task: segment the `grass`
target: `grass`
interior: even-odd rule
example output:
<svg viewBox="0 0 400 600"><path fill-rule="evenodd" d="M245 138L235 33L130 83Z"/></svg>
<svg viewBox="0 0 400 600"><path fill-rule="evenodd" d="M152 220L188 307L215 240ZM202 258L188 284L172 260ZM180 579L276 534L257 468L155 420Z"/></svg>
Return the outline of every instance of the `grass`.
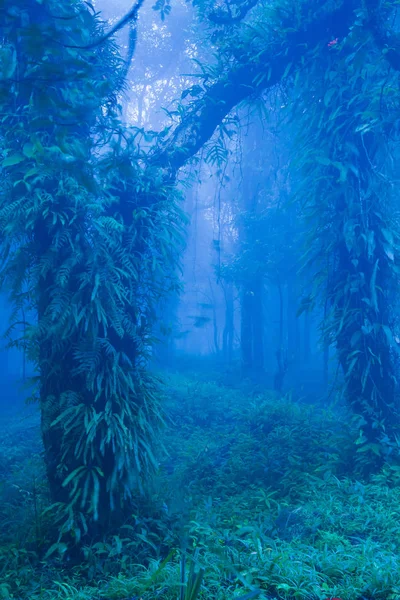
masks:
<svg viewBox="0 0 400 600"><path fill-rule="evenodd" d="M164 393L166 410L170 418L163 441L169 455L162 460L157 478L122 530L84 548L85 562L76 566L68 563L68 551L60 544L45 558L52 541L52 521L45 509L49 504L42 461L38 417L33 414L28 421L11 420L0 437L0 598L28 599L115 600L150 599L177 600L229 600L254 597L281 600L320 600L335 596L344 600L400 600L400 474L396 465L387 466L367 482L357 476L356 425L341 407L330 410L304 405L268 392L251 395L218 384L179 375L169 375Z"/></svg>

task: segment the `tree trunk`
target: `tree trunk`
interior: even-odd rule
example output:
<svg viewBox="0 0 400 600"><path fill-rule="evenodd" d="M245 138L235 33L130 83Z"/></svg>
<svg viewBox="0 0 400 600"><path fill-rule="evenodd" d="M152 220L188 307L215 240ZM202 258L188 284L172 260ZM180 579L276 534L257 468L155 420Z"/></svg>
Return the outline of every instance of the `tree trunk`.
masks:
<svg viewBox="0 0 400 600"><path fill-rule="evenodd" d="M233 284L230 282L226 282L223 286L225 301L225 321L223 333L223 355L225 364L230 365L233 359L234 324L234 303Z"/></svg>
<svg viewBox="0 0 400 600"><path fill-rule="evenodd" d="M338 215L342 220L343 235L337 242L336 267L331 286L331 295L335 309L334 319L331 329L336 341L338 357L344 373L347 398L355 413L362 416L364 422L361 427L364 439L359 442L372 450L372 458L365 468L369 471L374 463L379 466L384 459L384 450L380 443L383 435L388 434L392 439L400 430L399 412L396 403L396 379L397 371L392 337L393 317L392 303L398 281L392 266L390 236L386 228L392 217L370 184L371 163L380 149L373 133L363 135L363 140L355 139L359 152L358 168L359 177L353 181L350 190L360 188L360 192L349 193L349 197L342 197L336 209Z"/></svg>
<svg viewBox="0 0 400 600"><path fill-rule="evenodd" d="M264 328L263 285L263 281L262 277L258 277L254 282L252 287L253 291L252 323L253 345L253 367L255 372L258 373L262 372L264 367Z"/></svg>
<svg viewBox="0 0 400 600"><path fill-rule="evenodd" d="M253 369L253 340L252 317L252 310L253 306L251 293L253 292L247 286L242 290L241 303L241 350L242 370L244 375L248 375Z"/></svg>
<svg viewBox="0 0 400 600"><path fill-rule="evenodd" d="M298 307L298 296L296 283L297 283L295 279L293 279L293 275L289 275L287 286L287 347L288 357L291 362L296 362L299 357L299 323L297 315Z"/></svg>
<svg viewBox="0 0 400 600"><path fill-rule="evenodd" d="M264 327L263 302L263 286L262 277L254 279L251 283L245 285L242 293L241 312L241 343L242 365L244 373L258 373L262 371L264 367L264 337L263 333Z"/></svg>

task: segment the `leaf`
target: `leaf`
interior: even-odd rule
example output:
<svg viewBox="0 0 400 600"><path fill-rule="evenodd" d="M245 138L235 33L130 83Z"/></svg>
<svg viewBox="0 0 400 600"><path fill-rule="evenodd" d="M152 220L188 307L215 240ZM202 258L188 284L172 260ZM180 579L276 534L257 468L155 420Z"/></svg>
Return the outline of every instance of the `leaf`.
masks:
<svg viewBox="0 0 400 600"><path fill-rule="evenodd" d="M3 160L2 165L3 168L13 166L25 160L25 157L21 154L17 153L10 156L9 156Z"/></svg>
<svg viewBox="0 0 400 600"><path fill-rule="evenodd" d="M286 68L282 77L282 79L285 79L288 75L290 71L292 66L292 62L290 62L286 67Z"/></svg>
<svg viewBox="0 0 400 600"><path fill-rule="evenodd" d="M395 258L394 253L391 247L387 245L384 245L384 251L386 255L389 259L390 261L394 262Z"/></svg>
<svg viewBox="0 0 400 600"><path fill-rule="evenodd" d="M93 302L94 301L98 291L100 284L100 278L99 274L96 274L95 277L95 282L93 290L91 296L91 302Z"/></svg>
<svg viewBox="0 0 400 600"><path fill-rule="evenodd" d="M55 542L57 543L52 544L48 550L47 551L44 557L45 561L47 559L56 552L60 555L64 554L65 553L67 549L67 545L65 543L59 542Z"/></svg>
<svg viewBox="0 0 400 600"><path fill-rule="evenodd" d="M324 103L326 107L329 105L330 101L335 93L336 92L336 88L331 88L326 91L324 98Z"/></svg>
<svg viewBox="0 0 400 600"><path fill-rule="evenodd" d="M17 65L17 56L15 48L12 46L3 45L3 43L0 47L0 80L10 79L14 75Z"/></svg>
<svg viewBox="0 0 400 600"><path fill-rule="evenodd" d="M35 149L34 145L30 142L28 142L24 145L23 149L23 153L27 158L31 158L34 154L35 153Z"/></svg>
<svg viewBox="0 0 400 600"><path fill-rule="evenodd" d="M393 233L392 231L386 228L382 228L381 231L383 235L387 242L391 245L393 245L394 240Z"/></svg>
<svg viewBox="0 0 400 600"><path fill-rule="evenodd" d="M358 356L355 356L351 362L348 369L346 373L346 378L347 380L350 376L355 366L358 361Z"/></svg>
<svg viewBox="0 0 400 600"><path fill-rule="evenodd" d="M377 298L376 287L376 280L378 267L379 259L377 259L375 263L371 278L370 285L371 303L376 312L379 312L378 302Z"/></svg>
<svg viewBox="0 0 400 600"><path fill-rule="evenodd" d="M366 234L367 247L368 255L368 259L371 260L373 256L375 249L375 235L373 230L368 230Z"/></svg>
<svg viewBox="0 0 400 600"><path fill-rule="evenodd" d="M362 335L361 331L357 330L359 331L354 332L351 338L350 343L351 347L354 348L358 343L362 337Z"/></svg>
<svg viewBox="0 0 400 600"><path fill-rule="evenodd" d="M68 475L65 479L62 484L62 487L66 487L75 477L83 475L84 470L85 472L85 467L83 466L79 466L81 467L78 467Z"/></svg>
<svg viewBox="0 0 400 600"><path fill-rule="evenodd" d="M26 179L35 175L39 174L39 170L35 167L34 167L30 169L25 173L24 179Z"/></svg>
<svg viewBox="0 0 400 600"><path fill-rule="evenodd" d="M394 342L393 335L391 330L389 326L385 325L383 325L381 326L386 336L387 340L389 344L393 344Z"/></svg>
<svg viewBox="0 0 400 600"><path fill-rule="evenodd" d="M327 166L331 165L331 161L329 158L321 156L322 157L316 157L316 161L321 164L325 166Z"/></svg>
<svg viewBox="0 0 400 600"><path fill-rule="evenodd" d="M254 590L252 591L247 593L247 594L237 597L235 600L251 600L256 598L261 594L261 590Z"/></svg>
<svg viewBox="0 0 400 600"><path fill-rule="evenodd" d="M381 456L381 449L379 445L377 444L372 443L368 443L357 449L358 453L372 451L375 455L380 456Z"/></svg>
<svg viewBox="0 0 400 600"><path fill-rule="evenodd" d="M348 168L345 165L338 161L335 161L331 163L339 170L340 174L338 181L338 183L344 183L347 179Z"/></svg>
<svg viewBox="0 0 400 600"><path fill-rule="evenodd" d="M361 382L362 386L362 393L364 393L366 384L370 373L371 362L369 359L368 362L367 366L364 370L362 374Z"/></svg>

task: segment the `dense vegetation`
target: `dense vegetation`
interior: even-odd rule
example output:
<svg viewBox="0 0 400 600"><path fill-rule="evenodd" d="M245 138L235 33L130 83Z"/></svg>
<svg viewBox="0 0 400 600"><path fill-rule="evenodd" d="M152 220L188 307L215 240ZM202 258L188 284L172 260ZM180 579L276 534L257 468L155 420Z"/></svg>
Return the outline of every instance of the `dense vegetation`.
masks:
<svg viewBox="0 0 400 600"><path fill-rule="evenodd" d="M399 594L399 467L387 467L367 483L352 475L358 431L350 426L346 409L324 409L295 402L289 397L280 398L273 393L257 394L250 400L242 390L204 379L200 374L168 376L164 391L167 410L172 422L165 429L161 440L170 454L161 463L151 488L119 532L103 540L88 540L83 546L84 562L72 565L66 544L60 543L51 546L52 522L47 509L49 491L44 479L36 415L19 424L12 422L2 430L2 460L1 521L3 541L1 553L2 577L2 597L91 599L102 598L125 600L131 597L176 599L179 595L183 556L189 571L194 560L195 578L200 571L203 580L199 598L229 599L241 597L251 589L261 590L259 598L326 598L330 595L348 600L356 598L396 599Z"/></svg>
<svg viewBox="0 0 400 600"><path fill-rule="evenodd" d="M108 26L90 4L79 0L19 0L0 3L0 213L1 285L12 311L5 337L32 364L31 399L36 407L26 422L11 416L3 426L0 457L1 493L0 598L218 598L386 598L400 598L398 531L399 458L399 219L397 207L399 38L396 0L239 1L216 6L207 0L193 3L190 23L176 45L170 76L130 70L137 48L142 3L135 4L121 19ZM212 293L218 285L224 296L224 326L221 349L214 298L198 305L213 315L213 366L220 364L220 373L170 374L156 369L157 338L178 339L179 267L184 252L186 217L181 203L205 174L213 176L219 200L207 214L217 221L213 275L206 277ZM304 320L305 348L321 344L326 387L313 405L284 393L289 361L300 361L298 319L317 318L321 341ZM278 306L277 340L267 339L266 287ZM160 0L154 5L150 22L174 22L174 4ZM269 392L265 377L271 353L276 355L276 372ZM328 394L329 351L336 371L335 394ZM164 96L172 99L163 119L152 117ZM130 117L123 110L130 93L137 94L137 104ZM151 29L150 46L159 27L162 46L169 39L163 24ZM177 77L190 57L195 59L196 72ZM235 303L240 307L240 340L235 342ZM193 314L194 329L199 330L212 319ZM168 347L174 371L182 358ZM127 44L119 44L117 36L129 29ZM261 128L276 136L275 150Z"/></svg>

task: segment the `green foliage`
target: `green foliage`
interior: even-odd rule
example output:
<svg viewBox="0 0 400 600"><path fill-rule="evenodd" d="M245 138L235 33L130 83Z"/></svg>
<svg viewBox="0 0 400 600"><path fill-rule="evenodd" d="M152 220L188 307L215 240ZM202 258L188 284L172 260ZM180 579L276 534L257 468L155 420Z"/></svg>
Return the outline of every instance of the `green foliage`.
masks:
<svg viewBox="0 0 400 600"><path fill-rule="evenodd" d="M380 54L374 47L372 35L365 26L365 13L360 10L349 37L329 48L318 47L315 52L318 61L309 69L307 83L298 81L294 117L299 126L297 165L303 174L295 197L300 201L308 220L310 234L304 258L305 269L314 275L314 291L308 302L311 307L319 294L326 309L326 318L322 328L325 339L336 346L339 361L344 373L347 397L356 414L361 415L360 460L368 470L373 463L399 456L397 449L386 446L389 438L394 441L400 422L396 403L398 350L397 335L398 324L394 311L398 275L399 223L393 187L396 170L394 164L399 142L396 120L395 72L389 72Z"/></svg>
<svg viewBox="0 0 400 600"><path fill-rule="evenodd" d="M158 428L162 425L158 380L148 374L146 367L153 346L152 330L158 305L165 294L176 287L175 270L184 219L178 205L179 198L156 169L146 168L146 154L137 146L137 132L124 128L114 107L124 67L112 42L81 50L92 38L101 35L102 26L87 6L73 0L60 8L57 2L16 2L1 24L3 78L0 82L2 173L0 204L1 284L9 292L14 309L8 334L11 344L26 350L40 372L35 395L40 396L46 464L55 514L60 523L60 537L68 532L74 543L79 543L82 536L121 519L158 463L155 454ZM9 83L18 62L18 78Z"/></svg>
<svg viewBox="0 0 400 600"><path fill-rule="evenodd" d="M299 191L309 212L312 231L308 269L318 264L316 283L325 285L330 312L325 334L337 345L352 408L362 417L351 423L346 411L323 412L263 393L254 401L217 386L175 382L167 394L181 402L168 408L176 427L159 436L163 420L158 379L147 372L157 308L167 292L176 288L175 270L184 220L167 176L152 165L136 141L143 132L124 128L114 107L124 68L112 43L83 50L102 30L88 6L72 1L61 6L53 1L21 0L2 13L0 59L0 127L2 170L0 197L1 284L9 291L14 310L9 331L11 343L28 351L38 368L43 446L49 486L39 485L45 468L39 459L29 463L4 452L5 485L1 513L3 535L0 594L4 597L58 598L125 598L132 595L224 599L257 594L285 598L322 598L331 593L349 599L360 595L389 599L398 596L398 478L394 437L384 435L398 415L393 409L395 330L391 317L389 297L398 274L398 224L392 213L391 160L396 155L396 81L366 37L362 11L348 40L334 48L316 48L326 61L309 70L310 86L302 82L296 115L305 114L306 124L300 164L306 188ZM240 56L250 90L265 88L265 81L294 80L295 93L299 89L292 55L269 72L264 69L266 32L257 25L237 44L233 35L215 67L203 68L204 79L218 77ZM351 480L348 469L355 461L353 446L356 439L361 463L369 467L371 453L390 460L371 482ZM289 32L285 2L274 12L282 26L271 52L287 57L282 44ZM206 157L219 168L227 156L223 138L231 133L222 127L220 139ZM266 271L262 246L246 248L246 266ZM183 538L196 557L186 580L178 550ZM226 114L212 95L202 114L211 124ZM67 557L74 563L73 545L80 546L86 562L69 570ZM157 442L168 448L172 462L158 464ZM192 153L204 137L180 135ZM301 25L307 2L300 5L291 25ZM137 493L146 493L146 514ZM17 476L7 470L23 461ZM152 498L147 480L155 473ZM185 144L173 151L187 157ZM256 61L257 70L246 69L249 60ZM221 87L232 91L229 75ZM34 466L37 474L30 481L27 472ZM169 4L158 3L157 8L165 13Z"/></svg>
<svg viewBox="0 0 400 600"><path fill-rule="evenodd" d="M42 520L43 549L50 549L46 557L36 546L35 538L25 534L32 530L33 480L41 475L43 466L39 460L32 466L30 448L40 442L37 417L32 418L31 436L22 435L24 424L9 424L10 435L18 441L16 458L9 457L11 447L7 440L0 446L2 461L13 461L14 471L4 471L5 484L0 490L0 500L3 516L6 497L10 505L8 521L2 521L0 542L2 597L52 598L125 600L135 596L150 600L161 596L167 600L186 598L227 600L261 598L322 600L333 595L348 600L360 597L396 600L398 596L398 572L400 505L398 468L388 465L369 482L353 478L350 472L354 453L352 440L358 434L348 426L348 415L339 410L328 413L295 403L289 398L279 400L274 394L268 393L251 402L247 396L209 381L202 383L179 376L169 377L166 390L171 421L162 438L170 457L161 464L151 495L137 514L128 519L118 533L84 546L84 563L69 566L66 547L50 548L52 521ZM272 477L266 482L264 446L270 457L281 460ZM46 488L38 490L42 509L48 505ZM24 493L14 492L16 480ZM221 463L220 457L227 459L229 467ZM226 456L226 444L230 447L230 456ZM326 447L325 435L332 448Z"/></svg>

